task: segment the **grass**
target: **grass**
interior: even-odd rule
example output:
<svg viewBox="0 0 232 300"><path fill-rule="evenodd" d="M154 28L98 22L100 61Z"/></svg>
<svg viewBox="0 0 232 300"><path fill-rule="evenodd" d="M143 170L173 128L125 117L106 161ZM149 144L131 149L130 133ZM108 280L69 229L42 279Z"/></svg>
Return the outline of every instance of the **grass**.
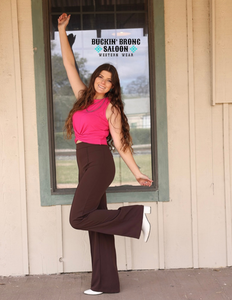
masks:
<svg viewBox="0 0 232 300"><path fill-rule="evenodd" d="M77 164L75 159L71 160L57 160L56 162L57 180L57 184L62 186L69 185L76 186L78 182L78 171ZM138 185L138 184L133 175L128 168L122 159L118 156L114 156L114 159L116 168L116 172L114 180L111 186L127 184L134 185ZM145 174L151 178L152 177L151 164L151 154L144 154L142 155L135 155L134 157L137 164L141 170L141 172Z"/></svg>

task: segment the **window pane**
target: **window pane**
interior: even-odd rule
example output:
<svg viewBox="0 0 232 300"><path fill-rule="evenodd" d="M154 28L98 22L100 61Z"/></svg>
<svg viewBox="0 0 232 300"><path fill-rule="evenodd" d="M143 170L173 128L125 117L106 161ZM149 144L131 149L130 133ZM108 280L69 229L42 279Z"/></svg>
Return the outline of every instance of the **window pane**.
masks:
<svg viewBox="0 0 232 300"><path fill-rule="evenodd" d="M87 15L83 15L83 30L89 30L113 29L115 28L114 21L114 15L112 14L95 14L97 15L91 14L85 14Z"/></svg>
<svg viewBox="0 0 232 300"><path fill-rule="evenodd" d="M121 29L128 28L144 28L145 24L145 17L144 13L125 13L123 14L117 14L117 28Z"/></svg>
<svg viewBox="0 0 232 300"><path fill-rule="evenodd" d="M87 1L82 1L83 5L82 10L83 8L83 12L87 12L102 11L113 11L114 9L114 1L110 0L91 0Z"/></svg>
<svg viewBox="0 0 232 300"><path fill-rule="evenodd" d="M58 12L61 13L65 12L68 13L76 12L80 12L80 6L81 0L50 0L51 6L51 12L54 13Z"/></svg>
<svg viewBox="0 0 232 300"><path fill-rule="evenodd" d="M145 7L145 1L141 0L134 1L126 0L122 0L120 1L115 1L116 3L116 10L119 11L135 11L133 10L140 11L138 10L144 11Z"/></svg>
<svg viewBox="0 0 232 300"><path fill-rule="evenodd" d="M83 82L87 83L92 72L101 64L108 62L112 63L117 69L119 74L126 114L130 125L135 159L142 172L152 177L151 138L149 78L148 41L148 36L143 28L147 28L145 11L136 13L135 10L144 8L144 1L115 1L95 1L96 7L94 8L94 1L83 1L89 13L80 14L72 14L67 33L75 35L75 41L72 47ZM63 127L69 111L76 100L69 84L65 70L63 66L59 41L59 36L57 30L57 14L51 14L53 34L51 36L52 75L53 89L54 124L55 144L56 176L57 188L71 188L76 187L78 180L78 172L76 164L75 149L75 145L74 140L65 140L63 136ZM116 186L129 185L134 186L139 185L130 171L116 151L113 155L116 167L116 176L111 186ZM110 6L114 5L115 14L103 13L105 8L100 4L108 2ZM94 9L102 12L95 14L90 12ZM120 7L128 12L124 13L117 10ZM117 23L117 29L114 28Z"/></svg>

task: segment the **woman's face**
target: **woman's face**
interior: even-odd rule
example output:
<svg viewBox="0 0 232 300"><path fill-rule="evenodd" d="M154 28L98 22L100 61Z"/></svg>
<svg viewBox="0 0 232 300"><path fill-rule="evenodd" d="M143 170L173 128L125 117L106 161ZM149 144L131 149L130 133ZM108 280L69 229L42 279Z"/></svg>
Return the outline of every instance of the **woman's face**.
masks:
<svg viewBox="0 0 232 300"><path fill-rule="evenodd" d="M111 79L112 77L111 73L107 71L103 70L95 80L94 83L94 88L96 92L94 99L100 99L104 98L105 94L113 87Z"/></svg>

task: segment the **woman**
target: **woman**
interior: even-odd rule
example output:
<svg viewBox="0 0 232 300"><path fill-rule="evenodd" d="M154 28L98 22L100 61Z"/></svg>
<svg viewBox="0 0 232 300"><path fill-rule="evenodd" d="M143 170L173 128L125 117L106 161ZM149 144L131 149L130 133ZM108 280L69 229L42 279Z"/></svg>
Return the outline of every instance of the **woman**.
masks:
<svg viewBox="0 0 232 300"><path fill-rule="evenodd" d="M114 235L118 235L139 238L142 230L146 243L150 230L150 225L144 213L150 213L150 207L145 207L141 205L136 205L120 208L116 210L107 210L106 199L106 189L114 179L115 167L110 148L114 145L117 150L141 186L151 186L152 180L145 175L141 173L135 162L132 154L131 141L127 119L123 111L123 106L121 98L119 78L116 70L111 64L104 64L97 68L92 75L88 87L81 81L75 65L75 60L65 31L71 16L63 13L58 20L58 25L63 61L70 83L77 100L69 114L65 124L68 138L70 139L74 130L75 136L77 161L79 170L79 183L74 196L70 214L70 225L76 229L89 230L92 262L92 274L91 289L85 291L84 294L95 295L103 293L116 293L120 291L116 260L114 240Z"/></svg>

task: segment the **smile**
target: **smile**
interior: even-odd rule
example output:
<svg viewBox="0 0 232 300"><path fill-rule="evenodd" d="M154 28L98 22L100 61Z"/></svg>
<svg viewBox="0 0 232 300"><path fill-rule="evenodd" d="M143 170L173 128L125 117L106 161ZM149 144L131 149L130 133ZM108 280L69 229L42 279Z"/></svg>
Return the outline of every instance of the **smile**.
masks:
<svg viewBox="0 0 232 300"><path fill-rule="evenodd" d="M100 85L97 86L101 89L105 89L105 87Z"/></svg>

